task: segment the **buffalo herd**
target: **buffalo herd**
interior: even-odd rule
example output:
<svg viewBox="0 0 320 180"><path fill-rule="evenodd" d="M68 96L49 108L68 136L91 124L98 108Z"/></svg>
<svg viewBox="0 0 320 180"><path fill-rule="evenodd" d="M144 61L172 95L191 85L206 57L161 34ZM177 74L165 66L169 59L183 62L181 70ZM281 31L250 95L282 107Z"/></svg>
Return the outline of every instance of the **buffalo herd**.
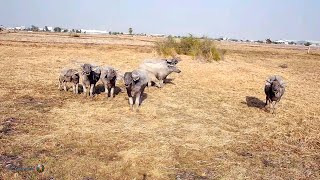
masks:
<svg viewBox="0 0 320 180"><path fill-rule="evenodd" d="M89 91L91 98L94 94L96 84L100 79L104 85L106 97L114 98L115 94L115 89L116 81L123 79L129 100L130 109L133 110L134 103L137 110L139 108L144 90L147 86L150 87L154 83L158 88L162 88L164 84L164 80L173 72L180 73L181 71L177 66L177 65L181 59L176 57L169 59L147 59L142 62L137 69L130 72L121 73L116 69L110 66L98 66L87 63L81 64L79 69L64 69L60 72L59 79L59 89L67 91L66 83L72 83L73 87L73 93L78 94L78 88L80 83L83 89L83 93L86 97ZM264 89L266 97L265 107L270 108L272 113L274 113L276 105L279 102L285 91L285 83L280 76L273 75L266 80Z"/></svg>

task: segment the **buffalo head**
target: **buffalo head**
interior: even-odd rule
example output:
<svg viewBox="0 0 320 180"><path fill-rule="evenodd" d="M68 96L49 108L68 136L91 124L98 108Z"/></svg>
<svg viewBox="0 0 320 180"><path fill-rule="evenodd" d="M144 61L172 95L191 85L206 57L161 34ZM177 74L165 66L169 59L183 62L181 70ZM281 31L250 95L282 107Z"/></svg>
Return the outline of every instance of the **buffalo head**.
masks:
<svg viewBox="0 0 320 180"><path fill-rule="evenodd" d="M92 70L92 66L89 64L85 64L81 65L82 70L82 74L85 75L90 75L90 74Z"/></svg>

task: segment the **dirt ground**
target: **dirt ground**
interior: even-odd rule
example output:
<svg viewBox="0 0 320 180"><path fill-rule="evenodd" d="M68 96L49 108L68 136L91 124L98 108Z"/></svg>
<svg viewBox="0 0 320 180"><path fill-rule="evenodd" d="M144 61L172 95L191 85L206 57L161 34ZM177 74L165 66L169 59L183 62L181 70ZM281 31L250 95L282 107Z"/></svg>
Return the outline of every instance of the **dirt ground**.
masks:
<svg viewBox="0 0 320 180"><path fill-rule="evenodd" d="M217 43L218 47L227 50L225 60L219 62L207 63L198 62L187 56L181 56L182 60L178 65L182 73L169 75L170 81L161 89L154 87L146 89L140 112L130 112L123 82L117 82L117 96L112 100L106 100L100 80L97 87L98 95L92 98L76 95L58 90L58 73L61 68L75 66L75 62L87 62L99 65L110 65L124 72L133 70L146 58L157 58L152 46L156 38L104 36L82 36L78 38L59 34L25 33L2 33L0 39L0 179L174 179L320 179L320 50L313 48L308 55L306 48L291 46L272 46L252 44ZM264 84L267 77L274 74L282 76L287 84L286 91L278 106L277 113L272 114L264 110ZM31 167L42 163L45 167L44 173L14 170L10 167Z"/></svg>

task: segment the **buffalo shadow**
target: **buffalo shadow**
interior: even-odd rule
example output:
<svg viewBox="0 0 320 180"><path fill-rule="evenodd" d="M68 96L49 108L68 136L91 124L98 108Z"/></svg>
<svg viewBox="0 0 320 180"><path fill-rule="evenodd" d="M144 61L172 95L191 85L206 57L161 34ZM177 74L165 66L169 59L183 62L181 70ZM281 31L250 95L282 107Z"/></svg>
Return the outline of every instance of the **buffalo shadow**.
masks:
<svg viewBox="0 0 320 180"><path fill-rule="evenodd" d="M171 84L175 85L175 83L171 82L175 79L169 78L168 78L164 80L164 83L167 84Z"/></svg>
<svg viewBox="0 0 320 180"><path fill-rule="evenodd" d="M105 88L103 84L97 84L95 87L95 94L100 94L105 92ZM114 91L114 95L118 95L121 91L122 93L122 89L117 86L115 86Z"/></svg>
<svg viewBox="0 0 320 180"><path fill-rule="evenodd" d="M265 102L255 97L251 96L246 96L246 103L248 107L253 107L257 108L262 109L265 107Z"/></svg>

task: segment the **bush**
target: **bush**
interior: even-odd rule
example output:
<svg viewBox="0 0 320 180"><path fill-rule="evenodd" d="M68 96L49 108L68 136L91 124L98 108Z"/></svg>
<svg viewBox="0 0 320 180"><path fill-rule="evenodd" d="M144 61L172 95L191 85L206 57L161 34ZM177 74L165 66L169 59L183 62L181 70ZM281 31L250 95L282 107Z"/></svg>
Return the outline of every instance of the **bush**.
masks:
<svg viewBox="0 0 320 180"><path fill-rule="evenodd" d="M312 44L309 42L304 43L305 46L310 46Z"/></svg>
<svg viewBox="0 0 320 180"><path fill-rule="evenodd" d="M32 25L31 27L31 31L38 32L39 31L39 27Z"/></svg>
<svg viewBox="0 0 320 180"><path fill-rule="evenodd" d="M166 57L170 56L174 56L176 53L176 49L175 51L177 44L172 36L169 36L165 41L159 42L155 42L155 48L158 54Z"/></svg>
<svg viewBox="0 0 320 180"><path fill-rule="evenodd" d="M266 43L269 44L273 43L272 42L270 38L268 38L267 40L266 38Z"/></svg>
<svg viewBox="0 0 320 180"><path fill-rule="evenodd" d="M180 54L193 56L194 58L195 59L208 62L217 61L222 60L223 59L226 52L226 50L218 50L215 46L213 41L205 37L201 39L196 38L190 34L188 37L184 37L178 42L171 36L170 36L165 40L161 42L156 42L155 44L155 48L158 54L164 56L173 56L176 54Z"/></svg>
<svg viewBox="0 0 320 180"><path fill-rule="evenodd" d="M61 32L62 29L59 27L55 27L54 30L54 32Z"/></svg>

